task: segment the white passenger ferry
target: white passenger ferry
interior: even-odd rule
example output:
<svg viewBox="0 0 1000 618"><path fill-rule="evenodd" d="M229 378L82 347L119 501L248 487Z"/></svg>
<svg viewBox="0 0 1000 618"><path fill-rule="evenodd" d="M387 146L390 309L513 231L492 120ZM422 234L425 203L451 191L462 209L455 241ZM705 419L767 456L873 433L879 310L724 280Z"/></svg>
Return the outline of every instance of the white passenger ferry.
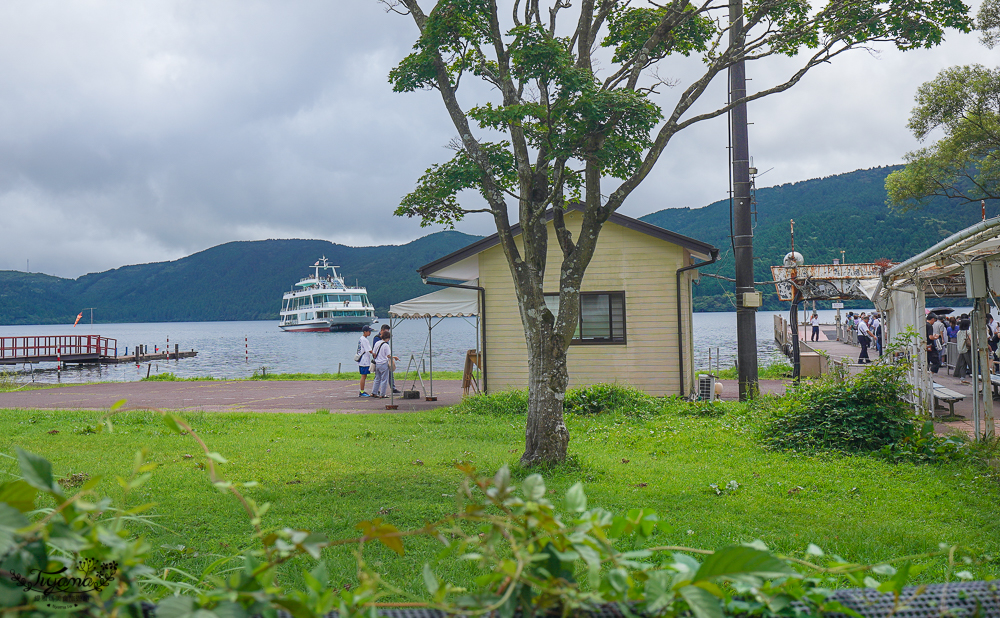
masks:
<svg viewBox="0 0 1000 618"><path fill-rule="evenodd" d="M359 330L363 325L372 323L375 318L375 310L368 298L366 287L346 287L342 276L337 275L336 266L329 265L325 256L310 267L314 270L313 275L303 278L288 292L283 295L279 326L284 331L321 332L336 330ZM320 274L325 270L329 270L331 274Z"/></svg>

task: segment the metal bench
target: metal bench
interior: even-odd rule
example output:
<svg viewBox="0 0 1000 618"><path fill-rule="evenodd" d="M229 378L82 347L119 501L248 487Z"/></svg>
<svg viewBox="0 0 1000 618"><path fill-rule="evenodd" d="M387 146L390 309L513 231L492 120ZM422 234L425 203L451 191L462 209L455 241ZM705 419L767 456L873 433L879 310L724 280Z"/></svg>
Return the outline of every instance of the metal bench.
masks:
<svg viewBox="0 0 1000 618"><path fill-rule="evenodd" d="M934 407L937 408L938 400L948 404L949 408L949 415L954 417L954 403L964 400L966 395L947 388L939 384L935 383L933 387L933 394L935 402ZM993 388L997 387L996 381ZM934 411L932 411L932 418L934 415Z"/></svg>

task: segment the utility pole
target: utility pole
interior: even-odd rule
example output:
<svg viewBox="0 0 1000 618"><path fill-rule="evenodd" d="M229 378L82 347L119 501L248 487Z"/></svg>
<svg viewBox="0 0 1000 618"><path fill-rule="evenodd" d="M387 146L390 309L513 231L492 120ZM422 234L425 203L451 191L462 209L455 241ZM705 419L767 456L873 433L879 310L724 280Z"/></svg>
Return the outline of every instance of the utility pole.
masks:
<svg viewBox="0 0 1000 618"><path fill-rule="evenodd" d="M751 217L747 109L744 101L730 110L732 150L731 150L734 206L733 237L735 268L735 284L737 311L737 350L739 385L739 397L742 402L754 398L758 391L758 368L756 330L756 301L745 307L745 298L754 292L753 243ZM730 46L741 58L730 67L730 101L746 98L745 63L742 59L744 41L741 31L743 27L743 9L742 0L730 0Z"/></svg>

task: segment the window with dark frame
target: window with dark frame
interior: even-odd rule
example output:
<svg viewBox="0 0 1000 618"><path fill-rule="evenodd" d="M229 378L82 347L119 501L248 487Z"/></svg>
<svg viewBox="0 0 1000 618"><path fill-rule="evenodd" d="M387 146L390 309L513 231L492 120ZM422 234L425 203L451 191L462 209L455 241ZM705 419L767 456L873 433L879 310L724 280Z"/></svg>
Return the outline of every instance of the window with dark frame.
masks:
<svg viewBox="0 0 1000 618"><path fill-rule="evenodd" d="M580 302L579 323L570 344L626 344L625 325L625 292L580 292ZM545 294L546 305L553 314L557 314L559 306L559 294Z"/></svg>

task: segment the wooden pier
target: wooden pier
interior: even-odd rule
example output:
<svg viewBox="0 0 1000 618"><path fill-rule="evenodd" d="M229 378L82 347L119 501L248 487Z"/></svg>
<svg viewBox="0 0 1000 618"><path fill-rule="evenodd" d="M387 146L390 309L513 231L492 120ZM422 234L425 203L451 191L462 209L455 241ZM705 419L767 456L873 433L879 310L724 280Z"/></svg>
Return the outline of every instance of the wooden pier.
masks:
<svg viewBox="0 0 1000 618"><path fill-rule="evenodd" d="M144 346L140 346L136 353L129 355L118 355L117 340L97 335L62 335L60 336L28 336L0 337L0 365L36 364L46 362L55 362L61 364L102 364L135 363L193 357L198 354L194 351L180 351L176 344L173 352L168 350L146 353Z"/></svg>

